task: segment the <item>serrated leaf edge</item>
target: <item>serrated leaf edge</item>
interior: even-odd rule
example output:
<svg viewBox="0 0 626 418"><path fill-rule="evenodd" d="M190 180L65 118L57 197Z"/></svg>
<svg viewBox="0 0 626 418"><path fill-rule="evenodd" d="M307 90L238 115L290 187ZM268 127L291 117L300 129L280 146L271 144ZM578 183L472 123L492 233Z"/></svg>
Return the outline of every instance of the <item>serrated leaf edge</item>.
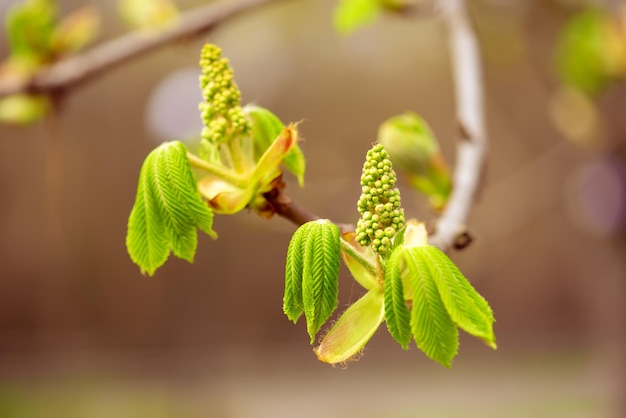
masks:
<svg viewBox="0 0 626 418"><path fill-rule="evenodd" d="M414 247L404 251L408 271L412 280L413 292L413 304L411 314L411 329L417 346L430 358L450 368L452 359L457 355L459 343L457 327L448 314L446 310L430 272L420 254L415 250L421 247Z"/></svg>
<svg viewBox="0 0 626 418"><path fill-rule="evenodd" d="M401 273L402 250L392 252L387 263L385 274L384 290L385 312L385 318L388 330L394 339L401 345L403 349L407 350L411 339L410 314L404 295Z"/></svg>
<svg viewBox="0 0 626 418"><path fill-rule="evenodd" d="M338 299L338 282L340 259L339 228L327 219L308 222L309 226L306 230L307 235L303 250L303 278L302 285L304 312L307 324L307 328L312 344L315 340L315 335L337 307Z"/></svg>

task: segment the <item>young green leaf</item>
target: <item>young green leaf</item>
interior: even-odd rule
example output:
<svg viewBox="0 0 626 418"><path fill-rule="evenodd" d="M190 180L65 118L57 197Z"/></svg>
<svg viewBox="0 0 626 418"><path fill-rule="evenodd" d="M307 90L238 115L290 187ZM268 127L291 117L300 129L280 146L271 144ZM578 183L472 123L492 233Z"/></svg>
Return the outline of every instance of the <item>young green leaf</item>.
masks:
<svg viewBox="0 0 626 418"><path fill-rule="evenodd" d="M403 250L401 249L392 253L387 263L385 273L384 295L385 305L385 318L389 332L402 347L407 351L411 338L410 313L405 299L401 274L404 268L403 263Z"/></svg>
<svg viewBox="0 0 626 418"><path fill-rule="evenodd" d="M306 237L306 231L307 227L301 226L296 230L291 239L288 247L286 260L285 279L285 289L283 301L283 310L289 319L295 323L303 312L304 308L302 290L303 258L303 248Z"/></svg>
<svg viewBox="0 0 626 418"><path fill-rule="evenodd" d="M417 345L427 356L447 367L451 367L451 361L456 355L458 351L458 332L457 327L448 314L439 294L438 290L426 262L418 252L421 247L405 248L396 249L401 252L406 264L408 274L412 281L413 293L413 303L411 315L411 329Z"/></svg>
<svg viewBox="0 0 626 418"><path fill-rule="evenodd" d="M340 235L339 228L328 220L319 220L309 222L303 226L306 237L303 248L303 281L302 286L304 311L307 323L307 330L313 343L315 339L315 335L330 316L337 306L338 298L338 282L340 258Z"/></svg>
<svg viewBox="0 0 626 418"><path fill-rule="evenodd" d="M256 159L259 159L281 133L285 126L279 118L272 112L262 107L254 105L246 105L243 109L244 114L251 123L254 142L255 154ZM297 177L299 185L302 186L304 182L304 175L306 166L306 162L303 154L298 144L294 144L283 160L283 166Z"/></svg>
<svg viewBox="0 0 626 418"><path fill-rule="evenodd" d="M156 153L152 152L146 157L140 173L135 202L129 218L126 244L128 252L133 262L140 266L142 272L150 275L167 260L169 253L169 248L166 229L157 205L157 198L149 174L152 168Z"/></svg>
<svg viewBox="0 0 626 418"><path fill-rule="evenodd" d="M341 250L341 255L344 262L354 279L366 289L369 290L381 286L382 279L377 278L382 270L378 268L378 256L371 247L362 247L356 241L356 235L353 231L342 235Z"/></svg>
<svg viewBox="0 0 626 418"><path fill-rule="evenodd" d="M425 261L447 311L454 322L461 328L470 334L485 341L492 348L496 348L493 325L495 321L493 313L487 302L471 285L451 260L441 251L431 245L413 248L417 256Z"/></svg>
<svg viewBox="0 0 626 418"><path fill-rule="evenodd" d="M321 341L319 346L314 348L315 353L320 361L332 364L343 363L357 356L379 327L384 318L384 298L380 288L374 288L368 292L346 310Z"/></svg>
<svg viewBox="0 0 626 418"><path fill-rule="evenodd" d="M207 204L203 201L198 191L184 145L179 142L170 142L161 145L150 153L142 166L135 203L129 219L126 243L130 257L142 270L150 275L165 262L171 250L177 256L192 263L197 244L196 228L210 235L216 236L212 229L213 215Z"/></svg>
<svg viewBox="0 0 626 418"><path fill-rule="evenodd" d="M340 0L339 4L336 6L334 14L334 25L336 30L343 34L349 34L362 27L374 22L381 12L381 0Z"/></svg>

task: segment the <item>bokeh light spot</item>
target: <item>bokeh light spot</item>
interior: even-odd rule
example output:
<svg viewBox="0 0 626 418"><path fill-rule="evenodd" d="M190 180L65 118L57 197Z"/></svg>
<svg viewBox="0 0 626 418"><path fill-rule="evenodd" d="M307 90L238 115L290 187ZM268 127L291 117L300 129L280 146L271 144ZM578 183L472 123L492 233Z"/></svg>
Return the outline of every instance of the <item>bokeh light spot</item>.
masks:
<svg viewBox="0 0 626 418"><path fill-rule="evenodd" d="M159 142L175 140L188 141L195 141L199 138L202 127L202 123L198 106L202 99L198 80L199 74L199 69L193 68L187 68L176 71L160 82L151 95L147 108L146 121L151 132L153 132Z"/></svg>
<svg viewBox="0 0 626 418"><path fill-rule="evenodd" d="M568 191L569 196L567 208L572 220L575 225L586 232L596 236L603 237L612 235L620 231L626 223L626 168L623 162L614 157L604 157L581 166L572 178Z"/></svg>

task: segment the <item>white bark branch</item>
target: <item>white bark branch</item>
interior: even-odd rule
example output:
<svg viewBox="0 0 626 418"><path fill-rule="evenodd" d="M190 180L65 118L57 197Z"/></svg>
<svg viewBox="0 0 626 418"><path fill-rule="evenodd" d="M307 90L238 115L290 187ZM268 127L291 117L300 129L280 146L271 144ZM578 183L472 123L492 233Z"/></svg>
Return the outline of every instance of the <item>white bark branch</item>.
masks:
<svg viewBox="0 0 626 418"><path fill-rule="evenodd" d="M449 44L455 89L457 116L459 125L459 139L456 164L453 181L453 190L447 205L438 221L436 233L431 237L430 242L445 251L454 246L457 239L466 232L466 225L477 194L484 170L487 147L487 140L483 110L483 88L482 71L477 41L468 18L463 0L440 0L439 6L448 31Z"/></svg>

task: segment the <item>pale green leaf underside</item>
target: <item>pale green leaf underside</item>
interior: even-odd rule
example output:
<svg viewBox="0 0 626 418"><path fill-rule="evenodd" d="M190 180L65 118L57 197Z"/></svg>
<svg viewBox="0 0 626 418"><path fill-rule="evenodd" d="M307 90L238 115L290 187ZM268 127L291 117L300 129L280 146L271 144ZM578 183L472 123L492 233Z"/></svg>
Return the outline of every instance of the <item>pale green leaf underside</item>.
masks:
<svg viewBox="0 0 626 418"><path fill-rule="evenodd" d="M451 367L451 361L456 355L458 351L458 332L457 327L447 313L429 269L425 261L416 250L421 247L405 248L403 252L408 271L411 276L413 291L413 305L411 315L411 329L417 346L429 357L447 367Z"/></svg>
<svg viewBox="0 0 626 418"><path fill-rule="evenodd" d="M302 294L303 255L303 246L306 236L304 230L307 228L299 227L293 235L290 241L287 252L285 274L285 288L283 302L283 310L289 319L295 323L303 312L304 308Z"/></svg>
<svg viewBox="0 0 626 418"><path fill-rule="evenodd" d="M333 364L345 362L357 356L379 327L384 318L384 298L380 288L374 288L369 291L353 304L343 313L314 350L320 361Z"/></svg>
<svg viewBox="0 0 626 418"><path fill-rule="evenodd" d="M385 312L385 318L389 332L398 343L406 350L411 340L410 313L404 295L402 277L401 279L402 264L402 255L403 251L399 250L392 253L387 263L385 274L384 292Z"/></svg>
<svg viewBox="0 0 626 418"><path fill-rule="evenodd" d="M197 237L196 228L210 235L215 235L212 229L213 214L198 192L194 177L186 153L186 149L181 142L170 142L161 145L150 153L145 160L141 170L135 203L129 218L126 244L130 257L142 270L150 275L165 262L171 251L177 256L192 263L197 245Z"/></svg>
<svg viewBox="0 0 626 418"><path fill-rule="evenodd" d="M310 221L302 227L306 236L303 249L303 278L302 287L304 311L307 323L307 330L311 339L312 344L315 339L315 335L330 316L337 306L338 296L338 281L340 262L340 233L338 227L327 220Z"/></svg>
<svg viewBox="0 0 626 418"><path fill-rule="evenodd" d="M356 241L356 235L353 231L348 233L342 234L340 243L341 247L341 256L346 266L355 280L366 289L369 290L379 287L380 285L375 267L378 256L371 247L361 247Z"/></svg>

